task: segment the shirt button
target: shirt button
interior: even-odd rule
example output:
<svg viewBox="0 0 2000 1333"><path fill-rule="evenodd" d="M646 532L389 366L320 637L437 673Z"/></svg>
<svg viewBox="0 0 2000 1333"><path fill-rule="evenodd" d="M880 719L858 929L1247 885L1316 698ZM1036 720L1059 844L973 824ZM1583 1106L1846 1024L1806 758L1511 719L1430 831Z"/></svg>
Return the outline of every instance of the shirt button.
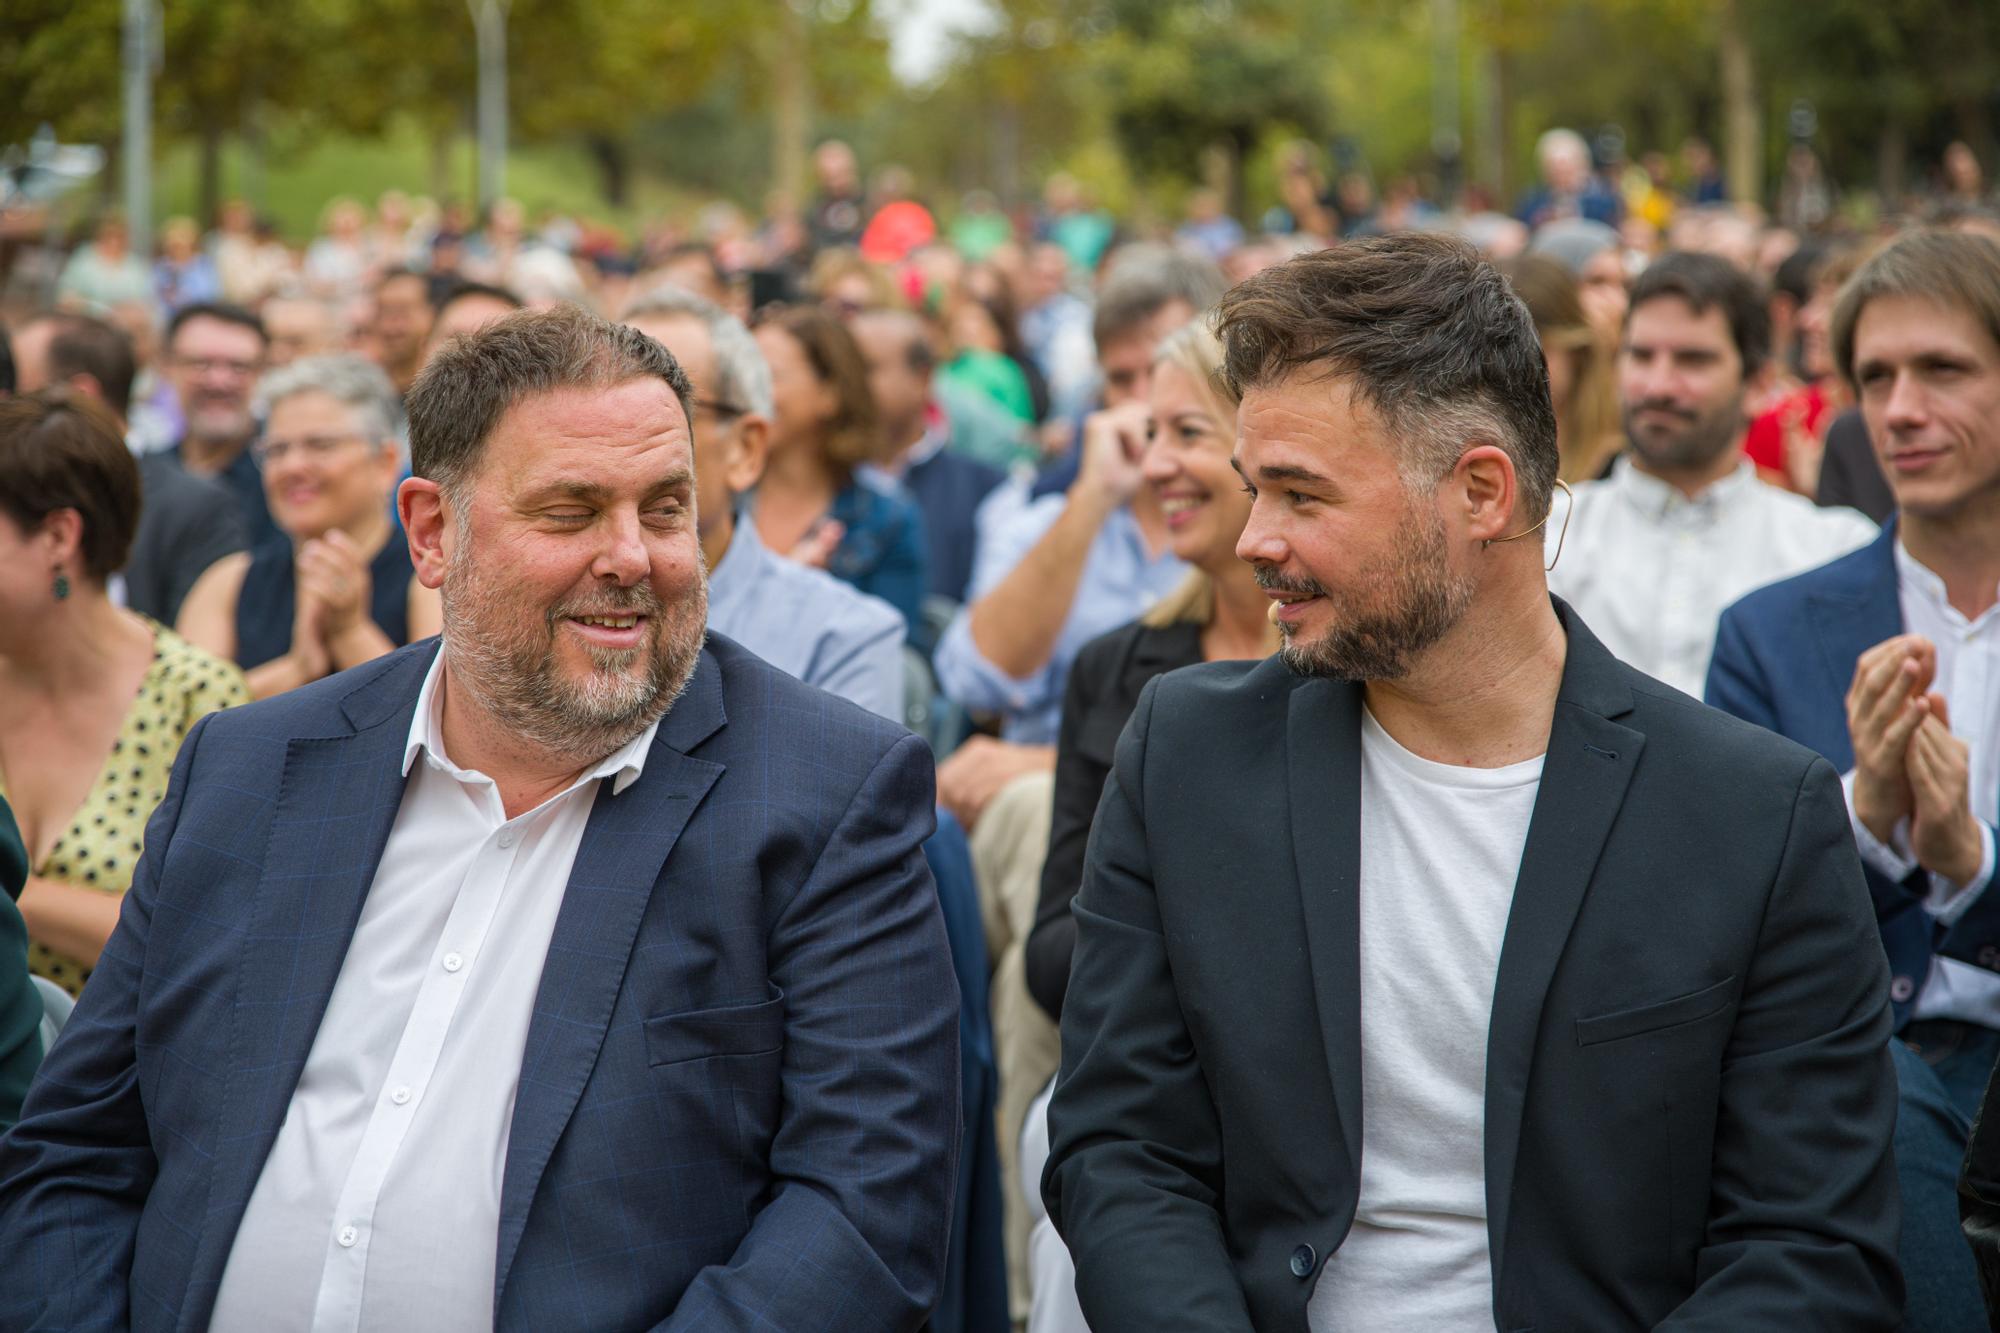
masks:
<svg viewBox="0 0 2000 1333"><path fill-rule="evenodd" d="M445 954L441 960L444 970L450 973L455 973L461 970L464 961L459 953L454 952Z"/></svg>
<svg viewBox="0 0 2000 1333"><path fill-rule="evenodd" d="M498 845L503 849L511 848L516 840L516 832L510 828L501 832L498 837Z"/></svg>
<svg viewBox="0 0 2000 1333"><path fill-rule="evenodd" d="M351 1248L358 1242L359 1234L357 1227L350 1225L342 1228L337 1236L337 1243L344 1248Z"/></svg>
<svg viewBox="0 0 2000 1333"><path fill-rule="evenodd" d="M410 1101L412 1094L411 1089L406 1086L399 1086L392 1091L391 1100L397 1105L405 1105Z"/></svg>
<svg viewBox="0 0 2000 1333"><path fill-rule="evenodd" d="M1290 1261L1290 1268L1295 1277L1302 1279L1309 1277L1317 1266L1317 1254L1310 1244L1301 1244L1293 1252Z"/></svg>

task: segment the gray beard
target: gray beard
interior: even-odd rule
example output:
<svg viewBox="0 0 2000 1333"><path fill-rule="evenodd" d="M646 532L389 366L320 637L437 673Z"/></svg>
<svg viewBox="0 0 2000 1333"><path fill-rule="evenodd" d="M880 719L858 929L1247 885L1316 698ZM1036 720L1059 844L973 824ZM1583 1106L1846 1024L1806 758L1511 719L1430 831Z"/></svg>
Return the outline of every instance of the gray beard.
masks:
<svg viewBox="0 0 2000 1333"><path fill-rule="evenodd" d="M448 564L442 592L444 654L455 681L487 713L525 743L551 756L580 766L602 760L637 737L664 715L685 689L696 668L706 635L707 585L705 573L691 594L673 606L662 605L647 583L591 600L586 607L564 603L545 614L541 633L487 625L471 608L501 604L506 597L469 558L469 544L461 540ZM555 639L561 620L574 613L645 613L650 627L649 640L633 650L585 648L594 672L581 683L565 679L557 664ZM648 661L647 670L635 677L628 669L638 660Z"/></svg>

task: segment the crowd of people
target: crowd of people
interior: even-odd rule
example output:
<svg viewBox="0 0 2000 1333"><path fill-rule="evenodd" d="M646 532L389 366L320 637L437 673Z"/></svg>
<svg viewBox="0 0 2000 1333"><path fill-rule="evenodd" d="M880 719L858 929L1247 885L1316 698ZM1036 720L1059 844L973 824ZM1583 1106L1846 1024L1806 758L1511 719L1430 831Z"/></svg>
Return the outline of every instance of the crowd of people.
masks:
<svg viewBox="0 0 2000 1333"><path fill-rule="evenodd" d="M47 304L9 311L0 357L0 1127L0 1323L67 1310L70 1326L390 1327L455 1304L463 1326L613 1327L680 1316L721 1326L1002 1328L1649 1326L1680 1308L1745 1328L1779 1310L1813 1327L1976 1329L2000 1303L2000 1146L1972 1134L2000 1049L2000 711L2000 212L1963 144L1946 155L1947 194L1859 233L1801 185L1771 215L1729 199L1703 145L1625 165L1556 129L1516 210L1446 209L1287 157L1281 206L1249 231L1207 190L1165 234L1131 235L1065 177L1018 218L979 196L942 224L893 168L865 184L851 148L822 144L810 206L754 226L726 207L642 242L502 201L482 223L400 194L335 202L302 252L232 203L211 234L175 218L145 258L110 217L69 258ZM138 1220L23 1223L94 1172ZM414 1202L468 1181L494 1253ZM538 914L498 888L529 874L568 880ZM35 1091L28 1084L72 997L81 1003ZM592 1028L605 1052L564 1045L545 1025ZM115 1164L79 1156L112 1120ZM655 878L689 905L640 910Z"/></svg>

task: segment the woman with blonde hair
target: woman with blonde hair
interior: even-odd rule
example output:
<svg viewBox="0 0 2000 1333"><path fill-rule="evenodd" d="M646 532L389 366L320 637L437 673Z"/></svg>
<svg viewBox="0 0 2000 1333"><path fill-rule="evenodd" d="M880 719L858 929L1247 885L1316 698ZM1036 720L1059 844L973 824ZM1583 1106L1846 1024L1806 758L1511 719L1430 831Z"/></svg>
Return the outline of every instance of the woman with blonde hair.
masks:
<svg viewBox="0 0 2000 1333"><path fill-rule="evenodd" d="M1545 357L1558 427L1559 477L1568 483L1601 478L1624 443L1614 380L1614 349L1605 345L1587 318L1576 278L1560 263L1541 255L1526 255L1504 262L1499 266L1531 314Z"/></svg>
<svg viewBox="0 0 2000 1333"><path fill-rule="evenodd" d="M1280 638L1269 616L1270 599L1257 584L1253 567L1237 557L1236 546L1250 514L1251 500L1231 463L1237 406L1218 376L1223 351L1204 320L1197 320L1165 338L1155 352L1150 386L1151 428L1141 461L1144 480L1160 501L1173 553L1192 568L1182 583L1136 621L1090 642L1080 651L1069 674L1057 749L1053 819L1036 923L1026 948L1029 990L1052 1018L1059 1018L1074 938L1069 902L1078 888L1090 824L1111 765L1115 743L1148 680L1167 671L1205 661L1261 658L1277 651Z"/></svg>
<svg viewBox="0 0 2000 1333"><path fill-rule="evenodd" d="M1058 740L1049 849L1044 863L1036 919L1025 948L1026 986L1038 1005L1059 1022L1075 940L1071 904L1080 883L1090 826L1112 764L1116 743L1146 684L1161 673L1206 661L1264 658L1279 649L1279 635L1269 616L1270 600L1235 550L1251 511L1251 501L1231 463L1238 404L1219 380L1222 350L1204 317L1170 334L1154 353L1149 394L1152 423L1141 461L1144 483L1153 488L1167 521L1169 546L1192 569L1181 584L1136 621L1090 642L1080 651L1069 673ZM1052 1224L1037 1208L1027 1252L1032 1298L1029 1333L1079 1333L1086 1328L1074 1295L1074 1268ZM1023 1185L1032 1192L1046 1154L1046 1089L1027 1113L1020 1158Z"/></svg>

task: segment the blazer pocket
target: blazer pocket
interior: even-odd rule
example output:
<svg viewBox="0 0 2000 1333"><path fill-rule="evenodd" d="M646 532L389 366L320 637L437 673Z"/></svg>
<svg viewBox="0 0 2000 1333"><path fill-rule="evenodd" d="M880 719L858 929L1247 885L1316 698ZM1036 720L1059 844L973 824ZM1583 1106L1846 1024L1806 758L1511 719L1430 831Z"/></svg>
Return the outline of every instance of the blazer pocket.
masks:
<svg viewBox="0 0 2000 1333"><path fill-rule="evenodd" d="M1711 1017L1735 1004L1736 978L1733 974L1722 981L1692 993L1664 1001L1595 1017L1578 1019L1574 1024L1578 1046L1590 1046L1646 1034Z"/></svg>
<svg viewBox="0 0 2000 1333"><path fill-rule="evenodd" d="M718 1056L744 1056L774 1053L782 1049L785 999L781 992L771 999L753 1004L694 1010L646 1018L644 1025L649 1062L653 1067Z"/></svg>

